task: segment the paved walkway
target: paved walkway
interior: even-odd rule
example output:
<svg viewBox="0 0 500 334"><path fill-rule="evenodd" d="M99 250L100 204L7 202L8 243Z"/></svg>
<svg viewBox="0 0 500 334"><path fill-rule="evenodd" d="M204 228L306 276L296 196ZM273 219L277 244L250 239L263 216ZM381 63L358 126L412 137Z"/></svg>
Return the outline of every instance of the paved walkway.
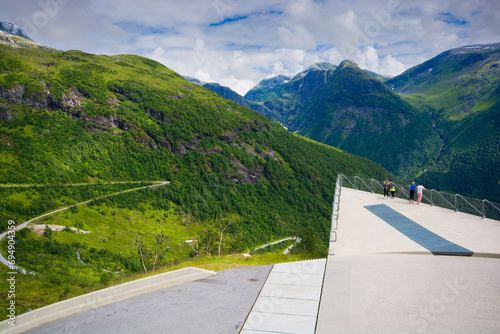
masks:
<svg viewBox="0 0 500 334"><path fill-rule="evenodd" d="M241 332L242 334L263 333L314 333L321 294L326 259L316 260L276 264L273 268L249 315Z"/></svg>
<svg viewBox="0 0 500 334"><path fill-rule="evenodd" d="M341 194L337 240L332 246L333 254L324 259L266 266L239 268L220 272L215 276L161 290L54 321L34 329L28 333L207 333L320 333L500 333L500 222L424 204L410 204L403 199L386 200L380 195L344 188ZM446 252L437 251L429 240L440 241L460 248L446 248Z"/></svg>
<svg viewBox="0 0 500 334"><path fill-rule="evenodd" d="M341 194L337 241L332 247L334 255L328 256L317 324L316 333L477 333L500 333L500 222L424 204L410 204L404 199L385 200L379 195L343 188ZM432 244L416 242L411 233L394 225L406 219L420 231L420 235L432 235L473 252L472 256L455 256L463 255L460 250L452 255L433 255ZM380 216L371 212L377 207L391 216Z"/></svg>

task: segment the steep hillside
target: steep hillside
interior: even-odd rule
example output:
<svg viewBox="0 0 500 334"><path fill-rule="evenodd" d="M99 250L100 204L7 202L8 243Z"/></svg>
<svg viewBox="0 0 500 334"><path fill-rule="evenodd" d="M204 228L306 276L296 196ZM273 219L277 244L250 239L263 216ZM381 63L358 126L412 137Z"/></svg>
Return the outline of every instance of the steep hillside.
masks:
<svg viewBox="0 0 500 334"><path fill-rule="evenodd" d="M245 228L249 230L248 240L261 239L277 227L267 223L279 215L287 233L308 225L316 226L320 232L327 228L333 188L337 172L383 178L388 173L370 161L306 141L288 132L257 113L187 81L161 64L148 59L130 55L98 56L77 51L58 51L38 49L22 49L3 46L0 50L0 108L1 132L0 155L2 160L0 182L38 184L94 182L98 180L146 180L161 179L173 181L168 191L172 201L199 219L207 219L219 214L238 213L246 219ZM255 233L255 229L262 230L264 234Z"/></svg>
<svg viewBox="0 0 500 334"><path fill-rule="evenodd" d="M409 95L413 101L428 108L433 113L437 121L446 120L459 120L477 111L487 109L495 104L500 98L496 91L500 84L500 43L484 45L473 45L449 50L421 64L416 66L385 82L387 86L403 96Z"/></svg>
<svg viewBox="0 0 500 334"><path fill-rule="evenodd" d="M337 67L314 67L304 73L300 73L290 81L273 87L273 92L264 104L278 115L274 118L285 125L289 130L327 144L370 159L401 176L415 175L429 165L438 153L441 143L438 136L432 128L432 121L428 113L420 111L404 101L371 75L350 61L345 61ZM255 91L263 90L258 86Z"/></svg>
<svg viewBox="0 0 500 334"><path fill-rule="evenodd" d="M483 111L477 112L463 120L460 127L462 131L447 142L435 166L431 167L418 178L436 188L446 189L463 194L485 197L496 202L500 202L500 100L495 105Z"/></svg>
<svg viewBox="0 0 500 334"><path fill-rule="evenodd" d="M447 51L424 63L408 70L402 74L385 82L390 88L399 93L406 101L428 112L433 117L433 126L443 139L443 146L435 165L422 174L421 178L430 184L454 191L479 196L491 196L496 199L500 199L500 190L498 186L500 178L500 167L498 149L500 145L499 134L500 72L500 43L484 45L471 45Z"/></svg>

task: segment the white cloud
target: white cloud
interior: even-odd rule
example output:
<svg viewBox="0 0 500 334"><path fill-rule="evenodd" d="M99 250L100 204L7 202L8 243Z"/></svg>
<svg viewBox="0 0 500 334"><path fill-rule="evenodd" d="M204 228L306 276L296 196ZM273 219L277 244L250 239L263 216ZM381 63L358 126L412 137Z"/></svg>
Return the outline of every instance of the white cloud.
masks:
<svg viewBox="0 0 500 334"><path fill-rule="evenodd" d="M315 62L326 61L337 64L348 57L360 66L378 73L395 75L446 50L468 44L500 42L500 2L495 0L473 0L469 1L439 0L406 1L400 0L375 1L361 0L251 0L187 0L183 1L129 0L24 0L0 2L0 12L7 21L32 27L38 42L63 50L76 49L99 54L131 53L147 56L159 61L183 75L193 76L206 81L214 81L232 88L242 94L265 77L278 74L293 75Z"/></svg>

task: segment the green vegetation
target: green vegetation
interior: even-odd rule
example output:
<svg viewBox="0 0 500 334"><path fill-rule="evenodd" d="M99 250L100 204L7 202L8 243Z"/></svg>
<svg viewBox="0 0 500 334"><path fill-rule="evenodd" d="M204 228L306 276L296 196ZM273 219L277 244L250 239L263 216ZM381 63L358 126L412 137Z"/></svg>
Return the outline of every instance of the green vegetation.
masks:
<svg viewBox="0 0 500 334"><path fill-rule="evenodd" d="M261 98L265 105L273 111L269 117L282 123L291 131L356 155L362 156L376 162L401 177L414 176L430 164L438 153L441 141L438 135L432 128L432 120L429 114L418 109L403 100L370 74L362 70L352 61L344 61L337 68L318 69L309 71L297 76L290 82L282 83L271 88L263 86L249 92L249 96L255 99Z"/></svg>
<svg viewBox="0 0 500 334"><path fill-rule="evenodd" d="M468 195L486 197L496 201L500 200L500 190L498 186L500 178L499 158L500 137L498 133L500 122L500 44L465 47L447 51L421 64L386 82L388 86L400 93L408 102L432 115L436 130L443 141L444 146L435 164L418 178L436 189L444 189Z"/></svg>
<svg viewBox="0 0 500 334"><path fill-rule="evenodd" d="M246 98L263 104L269 109L263 114L283 124L291 131L377 162L399 177L424 181L433 188L500 200L498 150L499 145L498 128L500 93L500 43L495 44L467 46L447 51L390 79L359 69L352 61L344 61L336 69L322 68L302 72L289 81L279 77L264 80L246 94Z"/></svg>
<svg viewBox="0 0 500 334"><path fill-rule="evenodd" d="M190 83L157 62L132 55L99 56L77 51L60 51L41 49L17 49L1 46L0 54L0 182L4 184L53 184L49 187L2 188L2 228L13 218L19 223L52 210L118 191L133 188L138 185L102 185L108 181L133 181L168 180L170 184L154 189L144 189L104 198L47 216L34 224L64 226L63 231L51 231L39 237L28 228L16 234L16 263L37 275L18 275L17 298L20 310L31 309L143 275L198 261L217 268L226 266L224 262L265 242L291 235L300 236L303 230L312 242L301 248L302 255L263 255L265 259L277 260L325 256L335 181L338 173L384 179L389 173L371 161L298 137L251 110L224 99L204 88ZM5 311L7 289L0 285L0 307ZM96 186L67 187L62 184L89 182ZM235 261L254 265L254 258ZM73 233L71 226L91 233ZM2 266L0 279L5 277L8 268ZM4 253L7 245L5 239L1 246ZM191 243L184 242L193 238L198 241Z"/></svg>

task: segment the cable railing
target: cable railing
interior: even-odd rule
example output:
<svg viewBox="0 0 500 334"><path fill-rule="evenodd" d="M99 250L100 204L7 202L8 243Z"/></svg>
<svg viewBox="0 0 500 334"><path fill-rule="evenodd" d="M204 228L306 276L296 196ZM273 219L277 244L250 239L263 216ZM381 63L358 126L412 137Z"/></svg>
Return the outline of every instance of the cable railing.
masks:
<svg viewBox="0 0 500 334"><path fill-rule="evenodd" d="M500 220L500 204L491 202L485 199L470 198L457 194L431 189L429 190L424 190L423 196L421 202L453 210L460 212L472 214L491 219ZM350 188L367 191L378 194L383 194L383 186L380 180L363 178L356 176L350 176L348 177L343 174L338 175L337 184L343 185ZM395 197L409 199L409 185L403 185L390 182L396 189Z"/></svg>

